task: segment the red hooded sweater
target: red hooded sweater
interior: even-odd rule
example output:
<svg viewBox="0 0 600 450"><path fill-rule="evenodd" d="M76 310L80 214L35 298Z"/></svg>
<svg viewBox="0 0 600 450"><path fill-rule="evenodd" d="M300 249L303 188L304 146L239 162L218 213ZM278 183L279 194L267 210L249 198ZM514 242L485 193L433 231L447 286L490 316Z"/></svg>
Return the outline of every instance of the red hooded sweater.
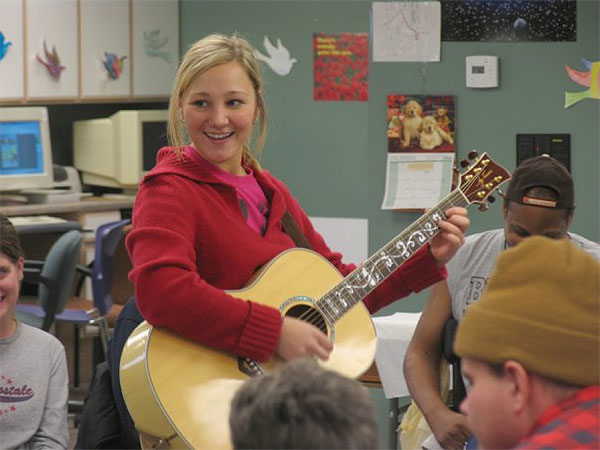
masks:
<svg viewBox="0 0 600 450"><path fill-rule="evenodd" d="M309 219L284 184L264 170L255 170L254 174L270 203L265 235L261 236L247 226L234 188L221 182L199 165L186 158L180 159L166 146L159 151L156 165L142 181L133 208L133 230L129 233L126 243L133 265L130 277L134 284L137 304L144 318L154 326L170 328L183 336L216 348L261 361L268 360L276 351L282 322L278 309L233 297L223 290L241 289L256 270L282 252L296 246L290 237L282 230L281 219L285 211L289 210L314 250L328 260L346 277L356 266L342 263L340 253L333 252L314 229ZM395 300L422 289L446 277L445 268L438 267L429 250L425 247L399 268L363 301L371 313Z"/></svg>

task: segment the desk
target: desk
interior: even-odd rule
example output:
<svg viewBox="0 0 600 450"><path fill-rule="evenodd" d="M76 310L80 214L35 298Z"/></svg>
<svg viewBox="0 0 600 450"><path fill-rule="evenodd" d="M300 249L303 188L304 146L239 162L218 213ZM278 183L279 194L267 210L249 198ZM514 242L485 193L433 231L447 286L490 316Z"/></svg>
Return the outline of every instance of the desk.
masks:
<svg viewBox="0 0 600 450"><path fill-rule="evenodd" d="M44 214L62 216L70 216L92 212L97 212L121 210L128 210L132 209L135 197L122 195L106 195L101 197L89 197L75 202L35 204L4 205L0 207L0 213L10 216L24 216Z"/></svg>
<svg viewBox="0 0 600 450"><path fill-rule="evenodd" d="M375 359L385 396L387 399L410 396L403 373L403 362L405 354L421 314L422 313L404 313L400 312L388 316L374 317L373 321L377 334L377 349Z"/></svg>
<svg viewBox="0 0 600 450"><path fill-rule="evenodd" d="M409 396L409 392L403 374L403 360L421 313L396 313L388 316L374 317L373 321L377 336L377 347L374 364L360 377L360 381L367 386L382 386L385 396L389 401L388 432L388 448L397 449L398 435L396 431L399 424L399 398Z"/></svg>
<svg viewBox="0 0 600 450"><path fill-rule="evenodd" d="M82 229L90 232L85 234L81 263L86 264L93 258L94 248L94 232L99 224L130 217L135 197L117 194L110 194L100 197L88 197L75 202L34 204L0 205L0 213L10 217L27 216L49 215L64 219L69 223L55 226L59 228L53 233L48 233L48 228L44 229L25 225L16 227L21 237L21 242L26 258L44 260L50 247L61 234L69 229Z"/></svg>

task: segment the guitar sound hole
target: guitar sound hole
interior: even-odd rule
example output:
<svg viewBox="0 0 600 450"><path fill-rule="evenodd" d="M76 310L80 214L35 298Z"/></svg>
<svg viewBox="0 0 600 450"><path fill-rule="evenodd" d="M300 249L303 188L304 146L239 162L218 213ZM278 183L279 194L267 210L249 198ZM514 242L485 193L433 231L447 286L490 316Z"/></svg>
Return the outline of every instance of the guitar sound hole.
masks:
<svg viewBox="0 0 600 450"><path fill-rule="evenodd" d="M327 327L325 319L319 311L308 305L294 305L286 312L285 316L289 316L291 317L300 319L306 322L310 323L320 329L323 333L327 334Z"/></svg>

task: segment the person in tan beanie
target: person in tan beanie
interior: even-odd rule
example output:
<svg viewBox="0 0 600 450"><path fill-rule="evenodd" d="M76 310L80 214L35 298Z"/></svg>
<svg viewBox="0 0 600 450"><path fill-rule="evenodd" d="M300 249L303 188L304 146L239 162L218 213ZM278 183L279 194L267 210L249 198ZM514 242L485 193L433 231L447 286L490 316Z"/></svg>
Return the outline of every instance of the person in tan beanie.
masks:
<svg viewBox="0 0 600 450"><path fill-rule="evenodd" d="M455 351L462 359L462 371L470 386L467 396L460 406L482 449L600 449L600 263L566 239L554 240L542 237L532 237L503 253L480 300L469 308L459 325L454 346Z"/></svg>

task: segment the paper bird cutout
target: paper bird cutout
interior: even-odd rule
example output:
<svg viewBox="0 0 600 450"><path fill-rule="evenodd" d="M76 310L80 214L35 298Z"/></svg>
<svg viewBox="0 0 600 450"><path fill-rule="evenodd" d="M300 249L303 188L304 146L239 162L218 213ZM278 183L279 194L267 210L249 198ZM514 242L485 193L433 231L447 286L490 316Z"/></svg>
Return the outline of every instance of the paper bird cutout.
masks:
<svg viewBox="0 0 600 450"><path fill-rule="evenodd" d="M119 58L116 54L112 53L104 52L106 58L103 64L107 71L108 75L111 79L115 80L119 79L122 73L123 63L127 56L123 56Z"/></svg>
<svg viewBox="0 0 600 450"><path fill-rule="evenodd" d="M6 40L4 33L0 31L0 60L4 59L9 48L12 44L12 42Z"/></svg>
<svg viewBox="0 0 600 450"><path fill-rule="evenodd" d="M588 72L579 72L566 65L564 66L570 79L582 86L591 87L587 90L578 92L565 92L565 109L586 98L600 99L600 61L592 62L582 58L582 63L588 70Z"/></svg>
<svg viewBox="0 0 600 450"><path fill-rule="evenodd" d="M44 47L45 61L36 53L36 58L38 62L45 66L48 72L57 82L60 78L62 72L66 67L60 64L60 59L56 50L56 46L53 46L51 54L47 49L46 42L44 39Z"/></svg>
<svg viewBox="0 0 600 450"><path fill-rule="evenodd" d="M284 46L279 38L277 40L277 47L273 46L269 39L265 36L263 41L265 49L269 56L265 56L257 50L255 50L255 55L258 59L263 61L277 74L283 76L288 75L292 68L293 64L298 61L294 58L290 58L290 53L286 47Z"/></svg>
<svg viewBox="0 0 600 450"><path fill-rule="evenodd" d="M170 63L171 61L171 57L170 53L165 51L159 50L166 45L168 41L168 36L161 37L161 29L156 30L152 30L148 32L144 31L143 33L144 37L143 42L144 50L147 55L151 57L155 57L162 58L165 62Z"/></svg>

